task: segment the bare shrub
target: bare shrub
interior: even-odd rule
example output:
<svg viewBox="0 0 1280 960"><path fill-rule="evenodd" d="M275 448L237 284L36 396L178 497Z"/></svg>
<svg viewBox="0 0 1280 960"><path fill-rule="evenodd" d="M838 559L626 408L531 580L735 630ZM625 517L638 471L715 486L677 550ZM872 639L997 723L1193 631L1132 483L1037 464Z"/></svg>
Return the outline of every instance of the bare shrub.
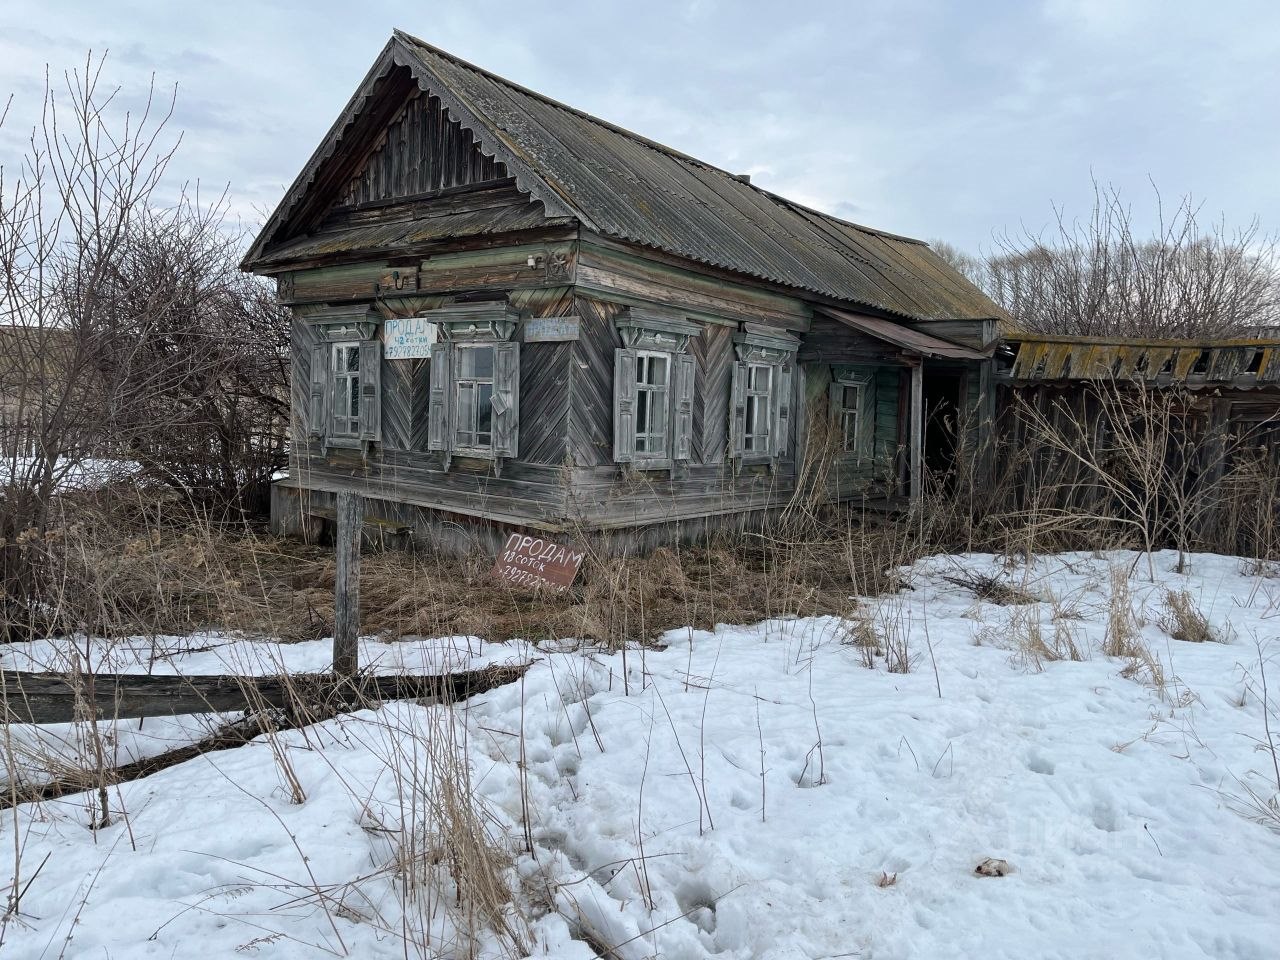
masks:
<svg viewBox="0 0 1280 960"><path fill-rule="evenodd" d="M967 574L962 576L943 576L944 580L970 590L980 599L998 605L1021 605L1038 603L1038 598L1019 588L1005 582L998 577L975 574Z"/></svg>
<svg viewBox="0 0 1280 960"><path fill-rule="evenodd" d="M920 656L919 652L913 649L911 642L911 623L905 612L905 604L900 600L891 600L881 605L877 614L876 625L884 652L886 670L890 673L906 674L913 670Z"/></svg>

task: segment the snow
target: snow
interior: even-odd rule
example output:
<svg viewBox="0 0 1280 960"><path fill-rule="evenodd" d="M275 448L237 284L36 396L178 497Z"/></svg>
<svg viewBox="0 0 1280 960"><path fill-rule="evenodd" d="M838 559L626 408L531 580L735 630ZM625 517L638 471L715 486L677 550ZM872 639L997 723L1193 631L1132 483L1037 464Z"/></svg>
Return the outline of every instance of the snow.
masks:
<svg viewBox="0 0 1280 960"><path fill-rule="evenodd" d="M135 461L106 458L86 458L73 462L62 459L55 464L54 473L59 476L58 489L66 491L95 489L109 484L122 482L135 476L140 468ZM28 480L33 470L42 470L46 461L28 457L0 458L0 484L16 481L22 484Z"/></svg>
<svg viewBox="0 0 1280 960"><path fill-rule="evenodd" d="M620 957L831 958L1272 957L1279 929L1280 833L1250 815L1249 790L1265 800L1278 793L1265 733L1259 657L1270 672L1274 720L1280 577L1235 558L1193 554L1184 574L1171 553L1147 557L1113 552L1041 557L1024 566L986 555L932 557L905 571L901 593L864 601L864 618L907 639L911 673L864 667L854 624L826 616L668 633L663 648L607 653L568 641L534 650L457 638L368 647L389 668L538 657L525 679L450 709L395 703L195 760L111 790L115 823L91 832L85 796L5 811L0 844L22 846L22 914L3 926L6 956L277 956L512 956L490 920L472 924L446 872L457 842L408 871L396 850L426 845L449 786L468 770L484 831L511 861L501 875L512 900L505 917L529 955L588 959L605 943ZM219 663L287 662L294 669L322 669L323 645L270 648L241 639L172 641L154 668L213 673ZM1164 670L1161 687L1102 653L1114 569L1126 577L1143 639ZM1225 643L1172 641L1161 622L1166 589L1187 590ZM1012 647L1030 612L1046 630L1067 629L1086 659L1031 662ZM995 576L1041 602L997 607L946 577ZM52 661L60 645L52 641L7 653L4 666ZM989 856L1009 861L1008 876L978 877L973 869ZM281 756L306 797L294 804Z"/></svg>

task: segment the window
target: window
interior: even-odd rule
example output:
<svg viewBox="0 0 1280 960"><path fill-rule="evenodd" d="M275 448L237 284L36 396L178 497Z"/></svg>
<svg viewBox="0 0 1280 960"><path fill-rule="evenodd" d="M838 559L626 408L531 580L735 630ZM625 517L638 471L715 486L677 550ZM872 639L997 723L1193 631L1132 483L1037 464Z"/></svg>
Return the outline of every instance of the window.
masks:
<svg viewBox="0 0 1280 960"><path fill-rule="evenodd" d="M770 452L774 368L772 364L747 364L745 422L742 448L749 454Z"/></svg>
<svg viewBox="0 0 1280 960"><path fill-rule="evenodd" d="M307 404L304 418L308 438L326 453L335 447L368 451L371 444L381 443L381 383L382 349L380 318L364 303L349 306L325 308L306 314L303 320L311 340ZM306 354L297 352L295 343L294 361L305 368Z"/></svg>
<svg viewBox="0 0 1280 960"><path fill-rule="evenodd" d="M791 430L794 362L799 340L784 330L753 323L744 323L741 331L732 337L737 358L733 364L730 387L729 454L738 464L767 462L773 465L791 455Z"/></svg>
<svg viewBox="0 0 1280 960"><path fill-rule="evenodd" d="M431 352L431 374L428 414L428 449L441 452L446 470L453 455L494 460L494 470L500 470L503 458L515 458L519 452L520 343L512 339L520 324L518 312L503 300L455 304L418 314L418 318L436 325L436 339Z"/></svg>
<svg viewBox="0 0 1280 960"><path fill-rule="evenodd" d="M860 462L871 459L874 455L875 409L875 374L872 368L844 368L834 371L834 378L829 386L828 403L833 431L838 439L840 450L846 461L853 460Z"/></svg>
<svg viewBox="0 0 1280 960"><path fill-rule="evenodd" d="M702 331L697 324L669 314L633 307L615 322L624 346L614 352L614 462L630 464L637 470L676 469L676 464L694 459L693 411L697 376L697 360L688 350L690 341Z"/></svg>
<svg viewBox="0 0 1280 960"><path fill-rule="evenodd" d="M459 345L457 349L457 370L455 380L456 417L454 443L454 449L487 452L492 448L493 401L494 391L494 347L490 345L479 346Z"/></svg>
<svg viewBox="0 0 1280 960"><path fill-rule="evenodd" d="M340 342L332 345L333 397L333 417L330 435L336 437L351 438L360 436L360 344L356 342Z"/></svg>
<svg viewBox="0 0 1280 960"><path fill-rule="evenodd" d="M838 384L839 398L838 413L843 452L860 452L861 426L860 420L861 386L848 384Z"/></svg>
<svg viewBox="0 0 1280 960"><path fill-rule="evenodd" d="M636 401L634 451L637 457L661 459L668 457L668 419L669 375L671 358L669 354L652 352L638 352L636 356Z"/></svg>

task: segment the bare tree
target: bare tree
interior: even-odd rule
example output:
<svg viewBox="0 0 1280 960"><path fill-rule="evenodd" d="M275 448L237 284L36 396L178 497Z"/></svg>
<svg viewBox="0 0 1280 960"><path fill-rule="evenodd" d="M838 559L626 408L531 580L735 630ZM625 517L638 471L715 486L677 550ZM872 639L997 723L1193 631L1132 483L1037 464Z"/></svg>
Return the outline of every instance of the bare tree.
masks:
<svg viewBox="0 0 1280 960"><path fill-rule="evenodd" d="M1257 222L1229 231L1222 222L1203 223L1199 206L1186 196L1170 210L1155 190L1155 226L1149 235L1136 229L1132 210L1116 188L1094 183L1094 208L1086 222L1070 220L1056 207L1054 225L1041 234L1006 235L998 241L996 251L984 257L971 255L943 241L930 244L935 253L984 290L1026 330L1047 334L1165 338L1202 338L1244 336L1280 324L1280 263L1275 238L1263 234Z"/></svg>
<svg viewBox="0 0 1280 960"><path fill-rule="evenodd" d="M221 202L207 208L185 202L161 212L148 212L146 223L116 259L109 282L123 331L142 317L143 329L108 342L108 361L120 371L122 403L112 416L112 431L146 477L179 489L191 500L221 515L264 514L272 475L287 463L288 383L288 316L275 302L274 292L263 280L242 273L238 266L242 237L225 229Z"/></svg>
<svg viewBox="0 0 1280 960"><path fill-rule="evenodd" d="M59 86L47 79L41 117L19 162L0 167L0 339L0 473L0 622L23 629L23 616L39 610L41 569L29 544L55 535L58 494L107 462L136 461L149 473L206 498L243 506L248 486L261 501L265 478L282 461L286 396L282 321L261 284L235 272L237 237L223 230L222 202L207 207L181 193L167 204L160 192L180 138L166 131L174 102L150 88L139 109L131 111L102 82L103 59L90 57Z"/></svg>

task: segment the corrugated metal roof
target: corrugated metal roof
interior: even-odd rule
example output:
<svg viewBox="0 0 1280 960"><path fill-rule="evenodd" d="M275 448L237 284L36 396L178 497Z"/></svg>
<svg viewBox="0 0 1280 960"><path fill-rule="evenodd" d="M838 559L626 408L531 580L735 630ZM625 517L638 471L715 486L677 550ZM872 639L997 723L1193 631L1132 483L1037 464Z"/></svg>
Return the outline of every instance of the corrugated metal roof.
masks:
<svg viewBox="0 0 1280 960"><path fill-rule="evenodd" d="M818 311L856 330L897 346L908 351L930 357L971 360L988 360L988 354L932 336L882 318L863 316L832 308L819 308Z"/></svg>
<svg viewBox="0 0 1280 960"><path fill-rule="evenodd" d="M573 217L600 234L756 278L911 319L1004 319L1003 311L921 242L840 220L749 184L737 176L514 84L397 30L362 84L264 228L244 263L254 269L279 259L275 238L289 234L289 222L356 116L366 107L377 79L406 66L422 88L439 97L454 118L470 129L484 152L502 158L520 189L542 204L548 217ZM325 243L354 243L352 237L315 237L288 245L290 251L334 252Z"/></svg>
<svg viewBox="0 0 1280 960"><path fill-rule="evenodd" d="M472 65L398 30L395 36L416 61L408 64L423 85L447 102L449 96L490 130L473 131L488 148L500 145L517 157L590 227L603 234L751 276L916 319L983 319L1004 317L1003 311L921 242L847 222L807 208L748 183L734 175L550 99ZM538 190L526 177L522 186Z"/></svg>

